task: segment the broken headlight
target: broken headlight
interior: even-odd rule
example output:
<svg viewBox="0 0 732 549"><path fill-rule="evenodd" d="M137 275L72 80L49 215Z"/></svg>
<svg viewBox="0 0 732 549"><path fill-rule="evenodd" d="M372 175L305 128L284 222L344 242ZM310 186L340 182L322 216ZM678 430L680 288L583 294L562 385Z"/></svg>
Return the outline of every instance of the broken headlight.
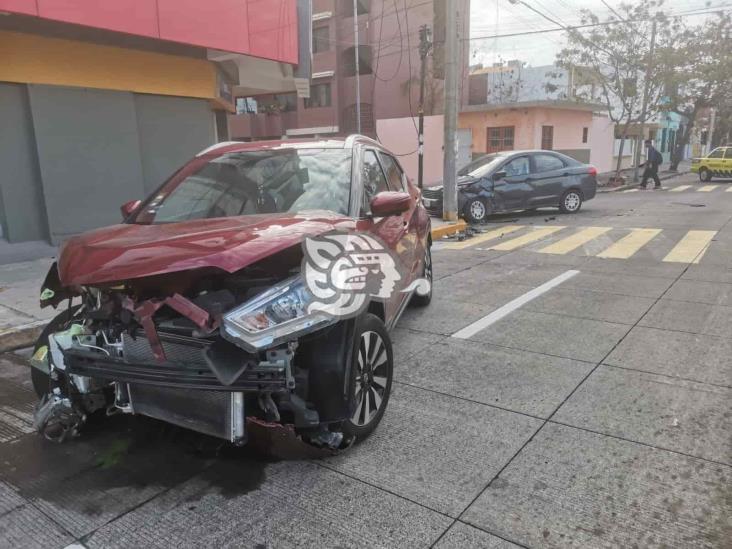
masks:
<svg viewBox="0 0 732 549"><path fill-rule="evenodd" d="M221 333L227 339L246 350L253 352L271 347L332 324L338 320L322 312L307 313L308 305L315 299L305 286L299 275L274 286L224 315Z"/></svg>

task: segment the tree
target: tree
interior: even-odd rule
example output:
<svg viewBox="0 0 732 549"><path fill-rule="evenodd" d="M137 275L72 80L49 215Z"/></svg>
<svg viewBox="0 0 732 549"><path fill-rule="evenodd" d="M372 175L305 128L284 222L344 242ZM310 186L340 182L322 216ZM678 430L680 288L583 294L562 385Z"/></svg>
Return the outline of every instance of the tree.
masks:
<svg viewBox="0 0 732 549"><path fill-rule="evenodd" d="M557 65L578 76L582 85L574 87L575 100L601 102L607 107L610 120L614 122L621 140L616 170L616 176L620 171L624 146L632 128L642 120L646 120L659 111L664 93L664 83L657 75L669 72L665 65L666 57L661 62L651 55L651 37L654 20L656 24L656 46L672 51L677 39L679 21L667 18L661 9L663 0L651 0L630 4L622 4L613 14L603 21L589 9L581 9L582 24L595 25L587 29L568 29L567 34L568 45L557 56ZM643 95L647 85L648 98L646 112L642 113Z"/></svg>
<svg viewBox="0 0 732 549"><path fill-rule="evenodd" d="M671 161L671 169L676 170L683 156L699 114L709 107L715 108L728 117L732 98L729 90L732 79L732 18L729 13L719 12L703 23L695 26L683 26L680 30L676 44L671 48L659 49L659 56L663 61L663 69L658 78L666 83L667 99L662 108L686 117L686 123L677 138Z"/></svg>

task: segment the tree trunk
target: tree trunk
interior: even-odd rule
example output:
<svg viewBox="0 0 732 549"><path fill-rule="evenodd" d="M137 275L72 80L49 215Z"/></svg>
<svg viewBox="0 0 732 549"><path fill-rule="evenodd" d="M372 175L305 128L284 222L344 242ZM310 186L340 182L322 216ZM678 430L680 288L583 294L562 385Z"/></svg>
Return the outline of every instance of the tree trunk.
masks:
<svg viewBox="0 0 732 549"><path fill-rule="evenodd" d="M616 171L615 175L616 179L620 177L620 173L622 164L622 158L626 137L625 135L621 135L621 142L619 148L618 159L616 165Z"/></svg>
<svg viewBox="0 0 732 549"><path fill-rule="evenodd" d="M677 140L674 150L671 156L671 160L670 171L674 172L677 171L679 164L683 158L684 151L689 142L692 130L694 126L694 120L690 118L688 124L685 126L680 139Z"/></svg>

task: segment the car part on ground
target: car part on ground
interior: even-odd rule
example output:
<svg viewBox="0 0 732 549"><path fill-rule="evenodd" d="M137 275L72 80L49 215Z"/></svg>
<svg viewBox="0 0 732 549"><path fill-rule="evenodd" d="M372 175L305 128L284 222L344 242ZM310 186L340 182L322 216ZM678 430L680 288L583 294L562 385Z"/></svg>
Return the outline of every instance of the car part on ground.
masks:
<svg viewBox="0 0 732 549"><path fill-rule="evenodd" d="M312 447L332 450L346 447L375 430L389 401L394 359L388 332L410 300L425 305L431 296L430 220L418 200L419 190L392 169L389 182L364 182L350 171L366 150L374 156L366 177L373 177L384 149L370 139L345 140L324 142L323 149L347 178L338 192L330 178L327 189L314 189L302 165L316 165L306 147L264 144L232 145L196 158L146 200L127 213L126 223L75 237L64 245L58 263L52 266L41 290L41 305L66 306L39 338L31 360L33 384L41 399L35 417L37 430L58 443L80 434L89 414L140 414L240 444L248 441L247 424L292 435ZM364 307L340 317L310 285L304 241L327 237L335 259L319 282L329 285L338 273L349 273L338 279L339 298L361 290ZM321 209L305 214L288 210L304 203L321 208L329 195L339 200L328 212ZM208 202L211 193L241 184L245 193ZM267 163L266 177L252 187L250 166ZM388 255L389 265L401 264L400 270L388 273L383 263ZM351 242L370 243L367 250L348 248ZM207 188L205 197L189 197L202 186ZM360 203L365 199L372 213L362 213ZM176 183L190 186L187 192L176 192ZM237 170L244 170L243 182L237 183ZM276 167L286 166L287 174L279 176ZM310 177L323 178L326 174L311 171ZM227 185L213 185L219 177Z"/></svg>

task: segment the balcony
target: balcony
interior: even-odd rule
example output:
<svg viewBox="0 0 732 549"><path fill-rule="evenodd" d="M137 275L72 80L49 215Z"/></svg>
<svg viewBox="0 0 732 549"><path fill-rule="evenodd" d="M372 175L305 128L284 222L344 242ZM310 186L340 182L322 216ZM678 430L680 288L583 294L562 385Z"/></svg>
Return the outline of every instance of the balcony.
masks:
<svg viewBox="0 0 732 549"><path fill-rule="evenodd" d="M231 139L250 139L254 140L263 139L278 139L285 135L287 130L293 128L297 128L297 111L290 111L279 113L265 113L253 114L249 113L233 115L228 116L229 132Z"/></svg>

